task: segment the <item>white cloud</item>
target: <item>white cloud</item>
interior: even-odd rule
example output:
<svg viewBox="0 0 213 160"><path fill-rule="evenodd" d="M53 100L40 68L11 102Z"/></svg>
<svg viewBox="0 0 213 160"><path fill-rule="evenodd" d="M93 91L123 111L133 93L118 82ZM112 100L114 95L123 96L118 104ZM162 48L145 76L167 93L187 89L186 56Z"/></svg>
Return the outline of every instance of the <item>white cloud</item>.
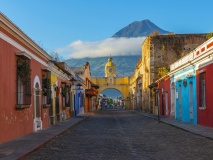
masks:
<svg viewBox="0 0 213 160"><path fill-rule="evenodd" d="M87 42L81 41L79 40L71 43L67 46L62 48L56 49L56 52L58 52L60 56L61 56L66 59L69 58L74 58L93 57L99 57L108 56L113 55L111 56L126 55L140 55L141 53L141 46L145 38L146 37L139 37L137 38L109 38L102 41L92 42Z"/></svg>

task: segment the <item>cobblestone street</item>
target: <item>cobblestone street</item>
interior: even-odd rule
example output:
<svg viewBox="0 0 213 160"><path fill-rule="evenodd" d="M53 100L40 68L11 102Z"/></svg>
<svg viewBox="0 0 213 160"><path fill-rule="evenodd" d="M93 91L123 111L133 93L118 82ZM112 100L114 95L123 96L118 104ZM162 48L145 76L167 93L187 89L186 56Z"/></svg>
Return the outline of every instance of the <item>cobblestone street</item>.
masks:
<svg viewBox="0 0 213 160"><path fill-rule="evenodd" d="M139 159L148 160L164 160L169 159L176 160L174 159L189 160L194 159L205 160L209 160L213 159L213 154L212 150L213 146L213 141L209 139L190 133L174 127L143 116L130 111L118 110L103 110L96 113L82 122L56 138L24 159L29 160L35 159L68 160L90 159L107 160L135 160Z"/></svg>

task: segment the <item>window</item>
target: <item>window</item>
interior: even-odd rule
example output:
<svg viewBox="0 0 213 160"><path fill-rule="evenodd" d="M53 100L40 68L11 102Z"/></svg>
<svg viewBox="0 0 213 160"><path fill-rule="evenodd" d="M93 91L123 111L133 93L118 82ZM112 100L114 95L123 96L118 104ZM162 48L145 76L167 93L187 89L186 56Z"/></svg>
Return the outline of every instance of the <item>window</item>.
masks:
<svg viewBox="0 0 213 160"><path fill-rule="evenodd" d="M79 106L82 107L84 106L84 94L80 92L78 95L79 97Z"/></svg>
<svg viewBox="0 0 213 160"><path fill-rule="evenodd" d="M47 108L47 104L49 104L50 106L51 102L51 85L50 76L50 72L48 71L42 71L42 101L45 108L45 104Z"/></svg>
<svg viewBox="0 0 213 160"><path fill-rule="evenodd" d="M199 105L201 108L205 108L206 106L206 72L203 72L199 74Z"/></svg>
<svg viewBox="0 0 213 160"><path fill-rule="evenodd" d="M66 85L67 91L65 97L65 105L66 107L70 107L70 86L68 85Z"/></svg>
<svg viewBox="0 0 213 160"><path fill-rule="evenodd" d="M30 105L31 103L31 88L30 77L31 73L30 64L30 59L26 58L28 57L21 56L17 58L17 105Z"/></svg>
<svg viewBox="0 0 213 160"><path fill-rule="evenodd" d="M63 106L68 107L70 107L70 85L65 83L63 84L61 85L63 85L62 88L62 97L63 103L62 101L63 105Z"/></svg>

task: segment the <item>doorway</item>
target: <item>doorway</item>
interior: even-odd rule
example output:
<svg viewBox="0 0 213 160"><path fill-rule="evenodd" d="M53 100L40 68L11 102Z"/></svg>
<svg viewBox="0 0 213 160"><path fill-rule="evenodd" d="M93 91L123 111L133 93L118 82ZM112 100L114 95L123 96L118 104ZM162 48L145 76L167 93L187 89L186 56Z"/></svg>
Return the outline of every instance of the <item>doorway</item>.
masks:
<svg viewBox="0 0 213 160"><path fill-rule="evenodd" d="M35 132L39 130L42 130L42 126L41 113L41 91L39 83L37 83L35 84L34 93L34 123L33 127Z"/></svg>

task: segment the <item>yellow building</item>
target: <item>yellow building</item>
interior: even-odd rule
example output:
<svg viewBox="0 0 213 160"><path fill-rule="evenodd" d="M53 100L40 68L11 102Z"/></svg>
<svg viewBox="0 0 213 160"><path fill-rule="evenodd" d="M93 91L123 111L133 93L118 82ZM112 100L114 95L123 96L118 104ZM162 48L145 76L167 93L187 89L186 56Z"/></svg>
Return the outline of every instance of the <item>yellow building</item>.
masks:
<svg viewBox="0 0 213 160"><path fill-rule="evenodd" d="M130 107L129 90L130 81L129 77L116 77L116 66L111 56L108 60L108 61L105 66L105 77L92 77L92 83L93 83L99 86L98 93L101 94L104 90L109 89L115 89L121 92L122 93L125 106L126 109L129 109Z"/></svg>
<svg viewBox="0 0 213 160"><path fill-rule="evenodd" d="M130 78L130 103L131 109L136 110L142 110L142 59L140 59L136 65L133 75Z"/></svg>

